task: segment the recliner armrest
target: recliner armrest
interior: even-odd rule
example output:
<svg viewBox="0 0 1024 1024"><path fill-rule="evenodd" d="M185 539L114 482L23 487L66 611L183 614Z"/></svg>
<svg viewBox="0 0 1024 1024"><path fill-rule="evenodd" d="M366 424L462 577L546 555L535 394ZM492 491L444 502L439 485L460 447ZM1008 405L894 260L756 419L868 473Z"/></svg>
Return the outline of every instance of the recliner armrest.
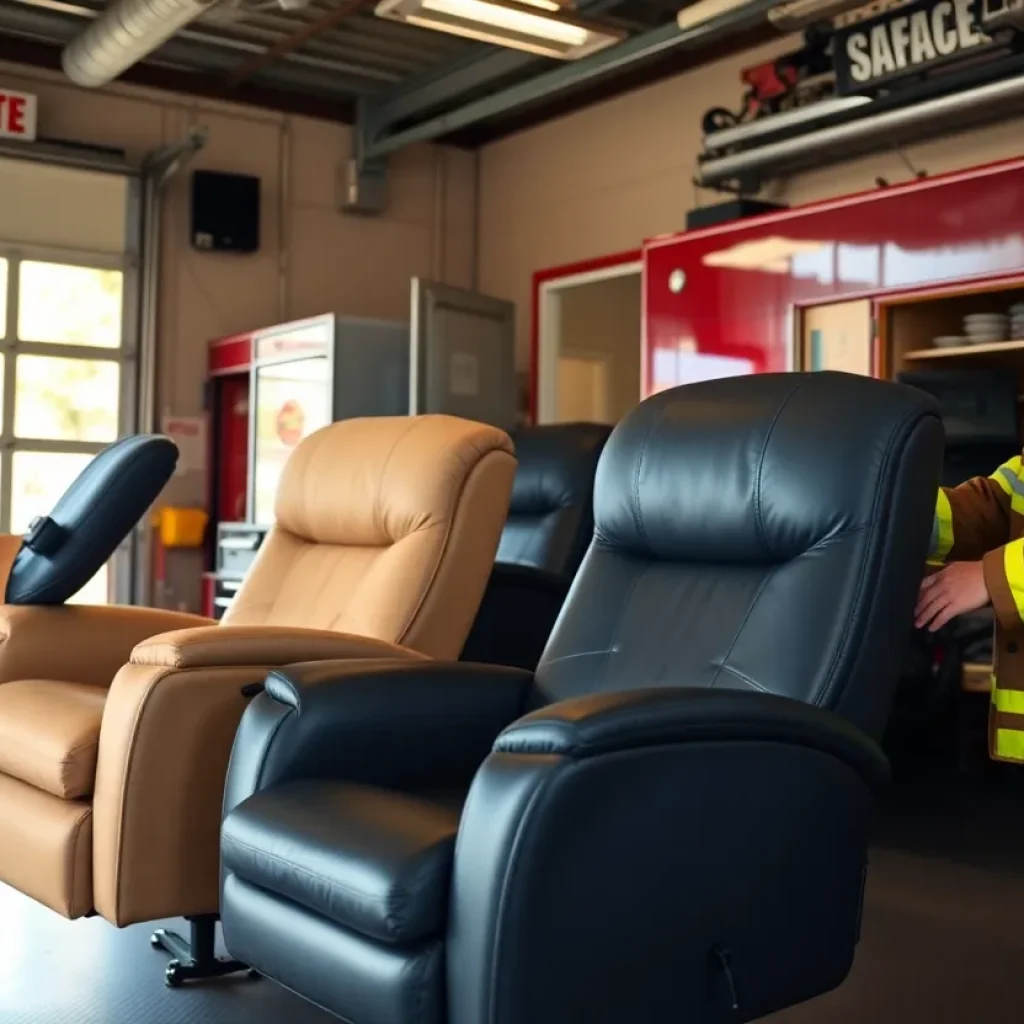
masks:
<svg viewBox="0 0 1024 1024"><path fill-rule="evenodd" d="M805 746L837 757L854 768L873 789L889 782L889 763L878 746L860 730L832 712L776 695L749 691L675 688L655 688L586 696L565 700L530 713L506 728L496 742L494 751L519 754L554 754L578 759L625 750L687 742L732 741L768 741Z"/></svg>
<svg viewBox="0 0 1024 1024"><path fill-rule="evenodd" d="M423 660L426 656L414 650L374 638L325 630L290 627L211 625L199 628L175 630L150 637L136 646L131 655L131 664L173 668L201 668L281 665L302 659L353 658L381 658Z"/></svg>
<svg viewBox="0 0 1024 1024"><path fill-rule="evenodd" d="M70 604L61 606L25 605L0 605L0 684L16 679L39 678L66 680L107 687L137 644L156 633L171 629L182 630L186 627L204 627L213 620L183 612L154 608Z"/></svg>
<svg viewBox="0 0 1024 1024"><path fill-rule="evenodd" d="M572 698L530 713L505 729L475 778L459 821L446 948L450 1022L462 1024L483 1020L498 1002L511 1019L546 1024L608 1016L607 990L615 994L615 1019L629 1019L631 997L642 987L650 1020L755 1020L838 985L848 972L858 936L875 788L887 774L885 758L870 739L832 713L758 692L664 688ZM589 908L584 928L580 926L580 908Z"/></svg>
<svg viewBox="0 0 1024 1024"><path fill-rule="evenodd" d="M253 793L293 779L330 778L412 792L468 786L502 729L522 714L534 679L531 673L505 667L452 662L376 660L326 661L296 664L270 672L264 692L247 707L233 746L224 808L226 812Z"/></svg>

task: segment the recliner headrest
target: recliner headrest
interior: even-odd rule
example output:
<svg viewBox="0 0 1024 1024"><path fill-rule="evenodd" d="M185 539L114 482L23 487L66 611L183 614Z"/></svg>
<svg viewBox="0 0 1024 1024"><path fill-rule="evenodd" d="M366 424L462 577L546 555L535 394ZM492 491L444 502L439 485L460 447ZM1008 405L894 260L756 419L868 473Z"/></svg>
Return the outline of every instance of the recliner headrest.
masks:
<svg viewBox="0 0 1024 1024"><path fill-rule="evenodd" d="M840 372L768 374L708 381L664 391L644 401L615 428L600 461L595 490L595 538L599 545L659 560L728 563L778 563L794 557L837 534L867 526L874 514L877 488L911 430L924 415L935 415L936 405L925 393L900 385ZM829 445L822 446L822 424L827 424Z"/></svg>
<svg viewBox="0 0 1024 1024"><path fill-rule="evenodd" d="M594 423L570 423L529 427L516 432L513 436L519 467L515 478L510 506L510 518L521 516L541 516L589 499L592 491L595 470L601 452L612 430L610 426Z"/></svg>
<svg viewBox="0 0 1024 1024"><path fill-rule="evenodd" d="M483 458L496 451L512 457L513 447L507 433L495 427L446 415L424 415L409 417L371 417L346 419L326 426L304 438L292 452L282 471L274 509L279 526L309 542L383 548L418 530L449 522L467 479Z"/></svg>

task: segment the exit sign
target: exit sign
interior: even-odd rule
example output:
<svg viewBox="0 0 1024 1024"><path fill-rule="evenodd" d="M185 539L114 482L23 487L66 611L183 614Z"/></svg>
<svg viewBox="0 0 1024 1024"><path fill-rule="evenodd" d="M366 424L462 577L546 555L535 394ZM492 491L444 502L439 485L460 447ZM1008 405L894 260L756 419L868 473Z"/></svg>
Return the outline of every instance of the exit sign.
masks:
<svg viewBox="0 0 1024 1024"><path fill-rule="evenodd" d="M0 88L0 138L11 138L30 141L36 139L37 97L33 95Z"/></svg>

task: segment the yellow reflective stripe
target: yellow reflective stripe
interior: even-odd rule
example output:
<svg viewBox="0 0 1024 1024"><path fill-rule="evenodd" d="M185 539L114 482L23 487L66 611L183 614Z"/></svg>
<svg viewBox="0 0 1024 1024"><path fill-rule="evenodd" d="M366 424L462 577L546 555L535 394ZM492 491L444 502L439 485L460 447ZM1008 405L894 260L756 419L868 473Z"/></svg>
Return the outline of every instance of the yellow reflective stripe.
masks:
<svg viewBox="0 0 1024 1024"><path fill-rule="evenodd" d="M953 521L953 514L949 499L945 491L939 490L937 497L936 508L933 523L932 534L928 560L929 564L942 564L948 555L954 544Z"/></svg>
<svg viewBox="0 0 1024 1024"><path fill-rule="evenodd" d="M992 693L992 702L995 708L999 712L1024 716L1024 691L994 687Z"/></svg>
<svg viewBox="0 0 1024 1024"><path fill-rule="evenodd" d="M996 729L994 756L1011 760L1024 761L1024 730L1003 729Z"/></svg>
<svg viewBox="0 0 1024 1024"><path fill-rule="evenodd" d="M1004 545L1004 573L1019 616L1024 622L1024 539L1020 539Z"/></svg>
<svg viewBox="0 0 1024 1024"><path fill-rule="evenodd" d="M996 471L990 476L1008 496L1014 492L1014 484L1020 477L1022 465L1021 456L1017 456L1000 465Z"/></svg>
<svg viewBox="0 0 1024 1024"><path fill-rule="evenodd" d="M1021 457L1017 456L1000 466L990 478L999 486L1001 490L1011 498L1011 510L1024 515L1024 482L1021 478L1022 468Z"/></svg>

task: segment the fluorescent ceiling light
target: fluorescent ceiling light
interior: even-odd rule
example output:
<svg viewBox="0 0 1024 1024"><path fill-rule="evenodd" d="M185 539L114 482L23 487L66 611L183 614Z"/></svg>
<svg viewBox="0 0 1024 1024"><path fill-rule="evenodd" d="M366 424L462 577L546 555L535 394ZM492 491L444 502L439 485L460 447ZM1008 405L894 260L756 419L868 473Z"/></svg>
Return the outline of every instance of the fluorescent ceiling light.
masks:
<svg viewBox="0 0 1024 1024"><path fill-rule="evenodd" d="M819 251L826 244L819 241L789 239L781 237L774 236L740 243L727 249L711 252L703 257L702 262L708 266L755 270L771 273L785 274L790 272L790 259L800 254Z"/></svg>
<svg viewBox="0 0 1024 1024"><path fill-rule="evenodd" d="M586 21L571 13L563 14L565 6L555 0L382 0L374 10L378 16L485 42L565 60L578 59L605 48L621 40L626 33Z"/></svg>
<svg viewBox="0 0 1024 1024"><path fill-rule="evenodd" d="M677 15L677 23L679 28L683 30L691 29L710 21L724 14L749 5L750 0L697 0L699 1L679 11Z"/></svg>

